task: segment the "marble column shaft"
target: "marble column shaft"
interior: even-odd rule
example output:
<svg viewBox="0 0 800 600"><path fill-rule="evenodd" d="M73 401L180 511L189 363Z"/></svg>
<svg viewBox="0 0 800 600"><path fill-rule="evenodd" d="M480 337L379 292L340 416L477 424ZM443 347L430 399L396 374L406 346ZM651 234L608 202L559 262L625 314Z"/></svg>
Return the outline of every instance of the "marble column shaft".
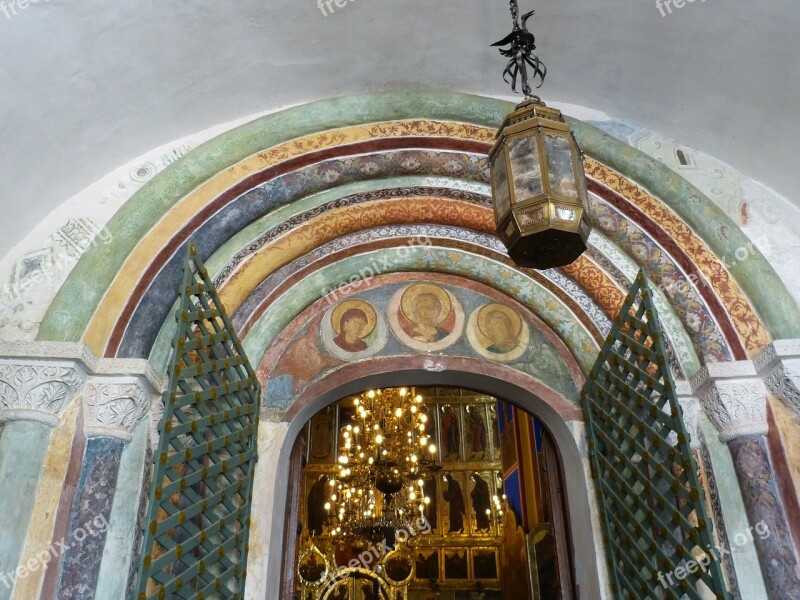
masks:
<svg viewBox="0 0 800 600"><path fill-rule="evenodd" d="M0 357L0 422L4 423L0 446L0 529L3 533L0 545L0 600L9 600L13 595L17 580L26 578L41 567L37 564L22 564L24 546L34 514L34 503L52 435L52 428L59 425L62 414L83 387L87 376L83 364L61 356L23 355L11 354Z"/></svg>
<svg viewBox="0 0 800 600"><path fill-rule="evenodd" d="M768 535L757 534L752 531L730 532L734 539L753 539L770 600L800 600L800 565L797 549L791 536L787 514L778 490L774 466L767 446L767 390L752 361L738 361L727 363L709 363L692 380L694 392L698 395L709 418L717 429L721 441L727 443L732 456L750 526L768 527Z"/></svg>
<svg viewBox="0 0 800 600"><path fill-rule="evenodd" d="M51 580L51 589L58 600L93 600L97 591L97 585L123 451L132 437L133 430L149 412L156 390L145 377L126 375L121 376L91 375L84 389L84 417L83 430L88 438L80 478L70 513L67 540L78 543L68 547L62 556L57 581ZM52 596L43 594L41 600L47 600Z"/></svg>
<svg viewBox="0 0 800 600"><path fill-rule="evenodd" d="M0 442L3 447L0 458L0 529L4 519L14 519L7 531L16 532L0 548L0 563L6 571L24 579L35 569L43 580L35 593L42 600L69 598L92 600L95 595L121 459L135 427L150 413L151 405L163 387L163 380L154 374L146 360L95 359L82 344L16 343L3 346L0 358L0 422L6 423ZM31 514L42 469L53 460L46 458L52 436L51 427L58 427L64 410L76 399L80 399L79 412L80 425L75 432L78 454L64 459L78 462L66 472L62 490L54 491L60 497L56 514L47 516L52 522L47 530L53 532L50 547L40 549L50 553L46 563L30 570L31 560L22 565L22 549L30 532L33 515L19 513L26 508ZM0 578L0 600L17 600L19 593L14 583L6 587ZM34 539L35 546L47 546L46 541ZM26 595L31 596L31 586L28 582Z"/></svg>

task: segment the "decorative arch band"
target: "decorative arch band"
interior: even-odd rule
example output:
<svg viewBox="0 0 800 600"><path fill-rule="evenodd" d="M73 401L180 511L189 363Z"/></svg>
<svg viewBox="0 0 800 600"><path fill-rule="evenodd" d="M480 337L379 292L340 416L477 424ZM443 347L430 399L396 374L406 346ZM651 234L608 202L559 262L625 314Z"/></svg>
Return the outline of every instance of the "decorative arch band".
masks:
<svg viewBox="0 0 800 600"><path fill-rule="evenodd" d="M268 275L309 250L309 238L289 240L309 226L313 218L273 243L253 250L226 247L225 243L253 224L304 203L328 190L381 177L420 175L486 183L486 154L496 127L510 107L508 103L457 94L412 93L399 96L360 96L316 103L260 119L226 134L190 154L138 192L108 224L115 240L112 245L94 248L84 256L56 298L40 330L39 339L82 340L104 355L147 356L158 331L144 332L142 325L148 317L161 323L174 300L173 257L190 236L195 238L205 259L222 250L247 256L222 283L222 293L233 301L234 312ZM623 216L615 223L596 221L607 236L636 261L644 264L657 285L672 274L695 275L700 283L695 291L713 326L724 337L720 347L736 358L754 354L769 341L769 331L800 332L798 311L779 279L759 254L727 271L718 258L748 244L746 238L715 205L665 167L586 124L572 122L580 144L588 156L587 171L603 208ZM485 233L491 230L491 213L478 193L463 199L415 196L407 208L398 200L375 201L371 219L362 209L339 208L335 216L353 223L333 233L334 237L377 226L379 217L398 224L434 222ZM669 296L699 351L694 323L681 313L679 298ZM592 296L585 265L567 268ZM280 242L284 255L263 269L264 247L271 253ZM322 215L314 226L323 241L326 217ZM704 350L700 351L705 360L730 359ZM658 270L669 262L673 271Z"/></svg>

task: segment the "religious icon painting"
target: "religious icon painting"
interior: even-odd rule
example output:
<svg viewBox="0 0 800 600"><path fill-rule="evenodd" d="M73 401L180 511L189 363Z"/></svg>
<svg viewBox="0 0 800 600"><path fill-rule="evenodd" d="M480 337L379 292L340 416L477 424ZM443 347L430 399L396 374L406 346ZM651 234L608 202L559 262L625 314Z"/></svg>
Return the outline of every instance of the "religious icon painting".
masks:
<svg viewBox="0 0 800 600"><path fill-rule="evenodd" d="M487 428L491 453L490 460L500 460L500 451L499 453L500 444L499 437L497 403L492 404L488 405L488 426Z"/></svg>
<svg viewBox="0 0 800 600"><path fill-rule="evenodd" d="M328 590L323 597L326 600L351 600L350 589L350 584L349 580L344 580Z"/></svg>
<svg viewBox="0 0 800 600"><path fill-rule="evenodd" d="M492 472L471 472L468 477L469 499L469 518L473 535L492 535L496 529L495 522L497 516L494 498L495 494L494 477Z"/></svg>
<svg viewBox="0 0 800 600"><path fill-rule="evenodd" d="M299 561L298 573L304 584L315 587L321 585L328 573L329 567L327 559L324 554L313 544L302 551Z"/></svg>
<svg viewBox="0 0 800 600"><path fill-rule="evenodd" d="M385 577L391 584L399 586L406 585L413 580L415 564L413 558L405 551L394 551L387 555L384 561L384 571Z"/></svg>
<svg viewBox="0 0 800 600"><path fill-rule="evenodd" d="M414 349L425 352L438 351L448 347L455 343L462 333L465 317L461 304L449 291L438 285L430 283L415 283L397 291L390 300L388 311L389 324L396 337L404 344Z"/></svg>
<svg viewBox="0 0 800 600"><path fill-rule="evenodd" d="M310 427L309 462L325 463L329 463L333 462L335 455L335 422L336 412L333 407L328 407L313 417L310 423Z"/></svg>
<svg viewBox="0 0 800 600"><path fill-rule="evenodd" d="M444 562L445 580L461 580L469 578L468 551L465 547L465 549L444 550Z"/></svg>
<svg viewBox="0 0 800 600"><path fill-rule="evenodd" d="M469 533L469 516L467 510L467 488L463 472L453 471L455 472L442 472L439 488L441 495L441 510L439 516L443 534L450 536L465 535Z"/></svg>
<svg viewBox="0 0 800 600"><path fill-rule="evenodd" d="M388 600L389 598L388 592L385 588L385 586L376 581L368 579L366 581L357 579L353 581L356 587L354 596L355 600Z"/></svg>
<svg viewBox="0 0 800 600"><path fill-rule="evenodd" d="M325 314L320 327L320 334L323 345L328 352L334 356L343 360L352 361L372 356L381 350L385 345L388 338L388 331L384 317L368 302L358 299L348 299L337 304L330 308Z"/></svg>
<svg viewBox="0 0 800 600"><path fill-rule="evenodd" d="M439 427L439 450L442 462L461 460L465 457L462 451L463 428L462 409L460 404L443 404L438 407Z"/></svg>
<svg viewBox="0 0 800 600"><path fill-rule="evenodd" d="M472 563L474 578L481 580L497 580L499 571L498 564L498 554L496 550L491 548L473 548L471 551Z"/></svg>
<svg viewBox="0 0 800 600"><path fill-rule="evenodd" d="M498 303L489 303L472 312L467 323L467 337L472 347L481 357L500 362L506 362L518 359L527 351L530 335L528 325L514 308Z"/></svg>
<svg viewBox="0 0 800 600"><path fill-rule="evenodd" d="M358 558L357 553L352 549L351 545L344 541L340 541L335 545L333 553L333 563L336 570L346 569L351 561Z"/></svg>
<svg viewBox="0 0 800 600"><path fill-rule="evenodd" d="M419 548L415 557L415 578L417 581L436 580L440 579L439 553L435 549L428 551Z"/></svg>
<svg viewBox="0 0 800 600"><path fill-rule="evenodd" d="M328 529L328 514L324 507L325 504L328 500L328 476L317 472L307 472L305 479L306 486L305 503L305 523L306 525L304 533L312 536L322 535L326 533Z"/></svg>
<svg viewBox="0 0 800 600"><path fill-rule="evenodd" d="M491 459L489 440L489 429L487 426L486 409L484 404L478 405L467 405L464 410L465 447L466 445L465 460L484 460Z"/></svg>

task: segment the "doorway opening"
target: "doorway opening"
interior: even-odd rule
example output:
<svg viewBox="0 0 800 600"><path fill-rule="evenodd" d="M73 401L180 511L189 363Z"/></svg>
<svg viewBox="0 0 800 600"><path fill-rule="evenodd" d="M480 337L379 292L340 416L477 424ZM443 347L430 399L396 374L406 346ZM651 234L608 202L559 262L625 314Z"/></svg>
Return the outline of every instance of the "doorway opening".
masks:
<svg viewBox="0 0 800 600"><path fill-rule="evenodd" d="M284 590L287 597L302 600L446 600L511 598L552 600L575 598L572 552L562 465L553 436L536 416L504 400L474 390L452 387L414 387L407 390L420 403L411 409L425 422L420 448L410 448L406 459L420 462L409 489L390 496L371 490L369 482L349 476L360 453L366 464L370 451L354 453L357 431L364 426L364 394L351 395L334 402L311 417L297 437L291 456ZM344 495L368 499L358 505L358 526L348 513L353 505L343 503ZM414 518L396 519L404 504L396 499L403 493ZM400 388L377 390L387 397Z"/></svg>

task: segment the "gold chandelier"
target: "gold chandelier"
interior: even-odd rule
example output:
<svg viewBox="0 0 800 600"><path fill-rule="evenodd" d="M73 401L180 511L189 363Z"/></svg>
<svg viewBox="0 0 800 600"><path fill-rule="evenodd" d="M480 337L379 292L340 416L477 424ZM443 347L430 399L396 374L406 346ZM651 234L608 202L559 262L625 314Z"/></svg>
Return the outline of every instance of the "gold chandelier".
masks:
<svg viewBox="0 0 800 600"><path fill-rule="evenodd" d="M370 390L353 400L355 412L349 423L341 428L340 451L336 475L329 480L329 500L325 505L331 524L331 536L343 538L369 538L382 535L394 536L392 532L413 526L414 520L424 516L431 499L424 494L424 481L439 468L434 464L438 450L428 430L429 419L422 404L423 397L406 388L391 388L380 390Z"/></svg>

